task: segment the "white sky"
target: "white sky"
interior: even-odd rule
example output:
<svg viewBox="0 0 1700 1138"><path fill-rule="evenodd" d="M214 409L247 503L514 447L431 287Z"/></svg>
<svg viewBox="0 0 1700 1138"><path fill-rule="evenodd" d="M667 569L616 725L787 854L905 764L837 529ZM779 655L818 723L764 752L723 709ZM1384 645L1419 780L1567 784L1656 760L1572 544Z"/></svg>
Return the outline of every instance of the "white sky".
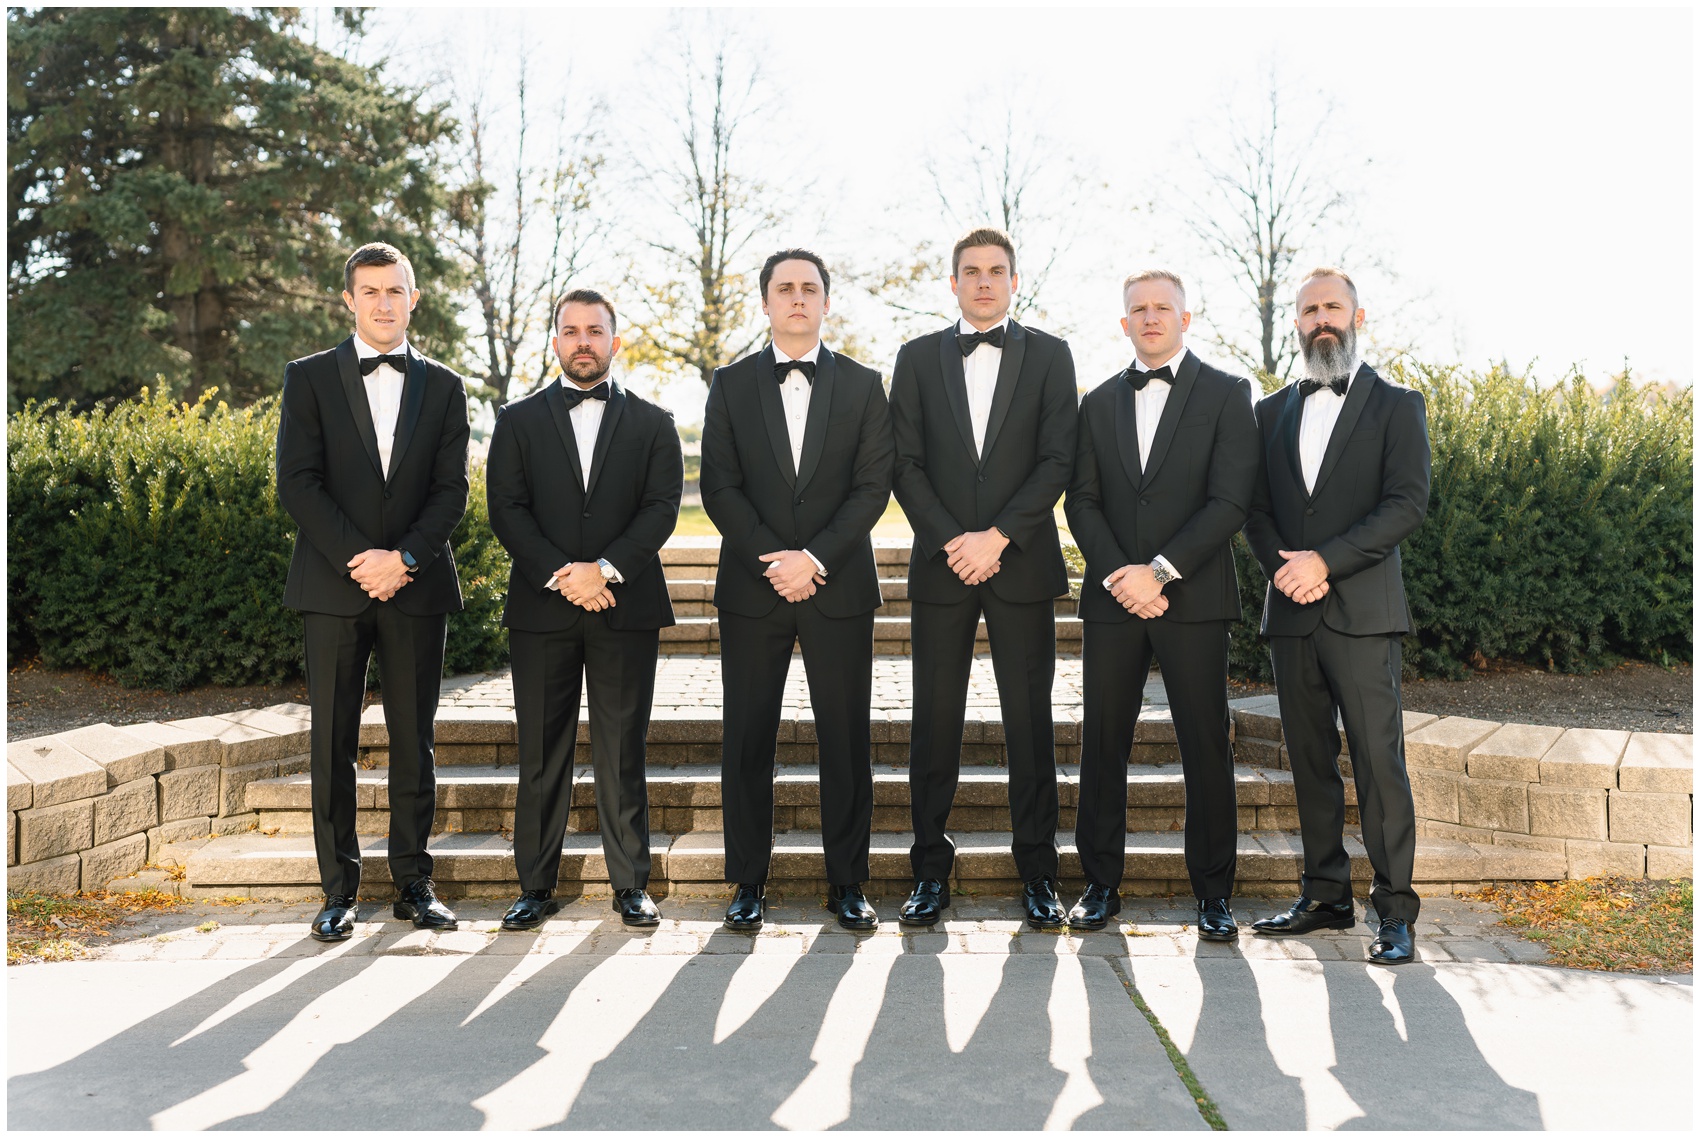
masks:
<svg viewBox="0 0 1700 1138"><path fill-rule="evenodd" d="M895 252L938 229L921 160L950 138L970 102L1005 83L1040 93L1055 140L1109 184L1078 246L1046 292L1054 323L1067 325L1086 387L1123 365L1130 352L1116 325L1119 276L1158 260L1197 282L1212 276L1172 218L1121 206L1151 202L1163 180L1186 182L1193 172L1191 144L1234 90L1251 95L1272 64L1289 87L1331 97L1346 158L1371 159L1358 196L1359 247L1377 252L1399 280L1351 262L1372 321L1387 305L1399 306L1426 359L1479 365L1502 358L1553 379L1577 363L1601 378L1627 361L1640 379L1694 381L1694 16L1686 6L1649 9L1138 8L1061 10L1021 7L861 9L792 7L728 11L762 48L781 112L771 143L786 165L810 172L823 192L795 227L761 246ZM430 72L529 42L539 67L607 100L612 134L641 130L644 87L653 80L653 46L677 10L599 7L518 10L394 7L377 14L369 47ZM670 385L664 396L685 422L700 417L701 385ZM1220 288L1201 287L1215 314L1242 303ZM834 288L864 325L882 315ZM865 361L888 371L890 358Z"/></svg>

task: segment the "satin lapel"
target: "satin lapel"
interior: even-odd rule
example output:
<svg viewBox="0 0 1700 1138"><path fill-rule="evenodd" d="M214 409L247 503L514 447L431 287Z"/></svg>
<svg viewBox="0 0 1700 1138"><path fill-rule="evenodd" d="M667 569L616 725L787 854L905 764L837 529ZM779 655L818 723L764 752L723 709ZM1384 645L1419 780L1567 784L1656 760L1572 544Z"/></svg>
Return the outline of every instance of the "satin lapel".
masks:
<svg viewBox="0 0 1700 1138"><path fill-rule="evenodd" d="M393 441L387 482L393 480L400 466L419 420L425 396L427 381L425 360L410 351L395 437Z"/></svg>
<svg viewBox="0 0 1700 1138"><path fill-rule="evenodd" d="M1118 381L1115 393L1115 428L1119 454L1122 466L1130 484L1137 487L1142 483L1139 463L1136 398L1134 390L1124 378ZM1086 425L1082 422L1081 429L1086 429Z"/></svg>
<svg viewBox="0 0 1700 1138"><path fill-rule="evenodd" d="M551 381L544 393L545 402L564 447L575 478L575 487L585 487L584 473L581 467L579 452L568 409L558 381Z"/></svg>
<svg viewBox="0 0 1700 1138"><path fill-rule="evenodd" d="M782 396L774 375L775 357L771 344L756 356L754 371L757 398L777 465L789 485L796 486L796 473L793 461Z"/></svg>
<svg viewBox="0 0 1700 1138"><path fill-rule="evenodd" d="M605 463L606 454L626 401L626 393L613 380L609 380L609 398L603 413L597 438L594 444L591 467L586 488L587 503L595 488Z"/></svg>
<svg viewBox="0 0 1700 1138"><path fill-rule="evenodd" d="M816 374L813 380L796 488L800 493L809 482L818 467L825 444L834 388L836 367L834 357L823 345L818 352Z"/></svg>
<svg viewBox="0 0 1700 1138"><path fill-rule="evenodd" d="M1025 331L1012 319L1008 324L985 435L985 442L980 460L983 467L986 458L993 450L996 438L1007 416L1019 378L1025 351Z"/></svg>
<svg viewBox="0 0 1700 1138"><path fill-rule="evenodd" d="M1349 387L1324 455L1311 496L1321 491L1333 471L1344 451L1347 441L1354 430L1371 395L1373 386L1379 381L1378 375L1366 365L1360 365L1360 370Z"/></svg>
<svg viewBox="0 0 1700 1138"><path fill-rule="evenodd" d="M337 347L335 354L340 376L351 414L374 469L382 478L382 465L368 398L358 364L358 358L352 336Z"/></svg>
<svg viewBox="0 0 1700 1138"><path fill-rule="evenodd" d="M1145 464L1141 486L1148 484L1164 462L1201 366L1196 356L1187 351L1178 368L1162 413L1159 419L1148 459Z"/></svg>
<svg viewBox="0 0 1700 1138"><path fill-rule="evenodd" d="M978 461L968 403L963 358L955 339L956 326L952 325L940 337L940 356L941 376L947 401L968 453Z"/></svg>
<svg viewBox="0 0 1700 1138"><path fill-rule="evenodd" d="M1285 458L1288 463L1297 488L1304 494L1304 482L1301 458L1299 454L1299 436L1304 404L1295 385L1289 385L1287 398L1277 425L1276 439L1285 449Z"/></svg>

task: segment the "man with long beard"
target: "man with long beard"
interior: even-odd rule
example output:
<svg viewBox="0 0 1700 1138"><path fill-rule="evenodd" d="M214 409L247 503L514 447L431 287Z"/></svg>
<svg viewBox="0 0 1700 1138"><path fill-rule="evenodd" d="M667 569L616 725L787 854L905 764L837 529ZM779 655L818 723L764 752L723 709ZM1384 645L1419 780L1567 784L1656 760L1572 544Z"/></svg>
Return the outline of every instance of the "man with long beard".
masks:
<svg viewBox="0 0 1700 1138"><path fill-rule="evenodd" d="M1414 807L1404 759L1400 694L1401 638L1410 628L1397 547L1423 522L1428 502L1431 461L1422 394L1384 381L1357 356L1357 334L1365 319L1353 281L1338 268L1318 268L1302 281L1296 304L1306 377L1261 400L1256 409L1265 460L1244 532L1269 581L1261 631L1269 638L1285 739L1293 773L1304 854L1301 896L1288 912L1253 923L1254 930L1265 935L1298 935L1322 928L1350 928L1355 922L1349 859L1343 843L1344 797L1336 713L1346 728L1365 847L1375 875L1370 897L1380 924L1368 958L1378 964L1399 964L1411 961L1419 901L1412 887L1415 835Z"/></svg>

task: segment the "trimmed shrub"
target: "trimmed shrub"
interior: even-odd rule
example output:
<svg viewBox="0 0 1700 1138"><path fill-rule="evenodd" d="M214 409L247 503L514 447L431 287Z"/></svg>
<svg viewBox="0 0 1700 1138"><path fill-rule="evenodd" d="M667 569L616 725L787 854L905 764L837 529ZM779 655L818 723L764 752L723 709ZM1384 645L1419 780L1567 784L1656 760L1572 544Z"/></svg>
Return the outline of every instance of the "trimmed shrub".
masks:
<svg viewBox="0 0 1700 1138"><path fill-rule="evenodd" d="M206 682L230 685L280 682L302 673L301 618L280 603L296 527L277 502L274 475L278 406L275 397L235 411L208 390L194 405L154 394L82 415L34 403L10 418L8 437L8 647L11 660L36 650L50 666L79 666L109 672L126 685L175 689ZM482 470L476 470L467 514L453 540L469 608L449 621L448 663L454 671L493 667L506 659L505 637L498 625L507 561L485 518Z"/></svg>

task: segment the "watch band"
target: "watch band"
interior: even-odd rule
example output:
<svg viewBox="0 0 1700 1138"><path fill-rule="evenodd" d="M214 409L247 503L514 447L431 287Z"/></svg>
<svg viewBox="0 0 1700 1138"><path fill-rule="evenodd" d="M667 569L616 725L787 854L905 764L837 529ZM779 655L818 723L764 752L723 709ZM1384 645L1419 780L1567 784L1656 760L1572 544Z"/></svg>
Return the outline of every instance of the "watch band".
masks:
<svg viewBox="0 0 1700 1138"><path fill-rule="evenodd" d="M404 549L398 551L405 568L410 572L418 571L418 563L411 553Z"/></svg>

